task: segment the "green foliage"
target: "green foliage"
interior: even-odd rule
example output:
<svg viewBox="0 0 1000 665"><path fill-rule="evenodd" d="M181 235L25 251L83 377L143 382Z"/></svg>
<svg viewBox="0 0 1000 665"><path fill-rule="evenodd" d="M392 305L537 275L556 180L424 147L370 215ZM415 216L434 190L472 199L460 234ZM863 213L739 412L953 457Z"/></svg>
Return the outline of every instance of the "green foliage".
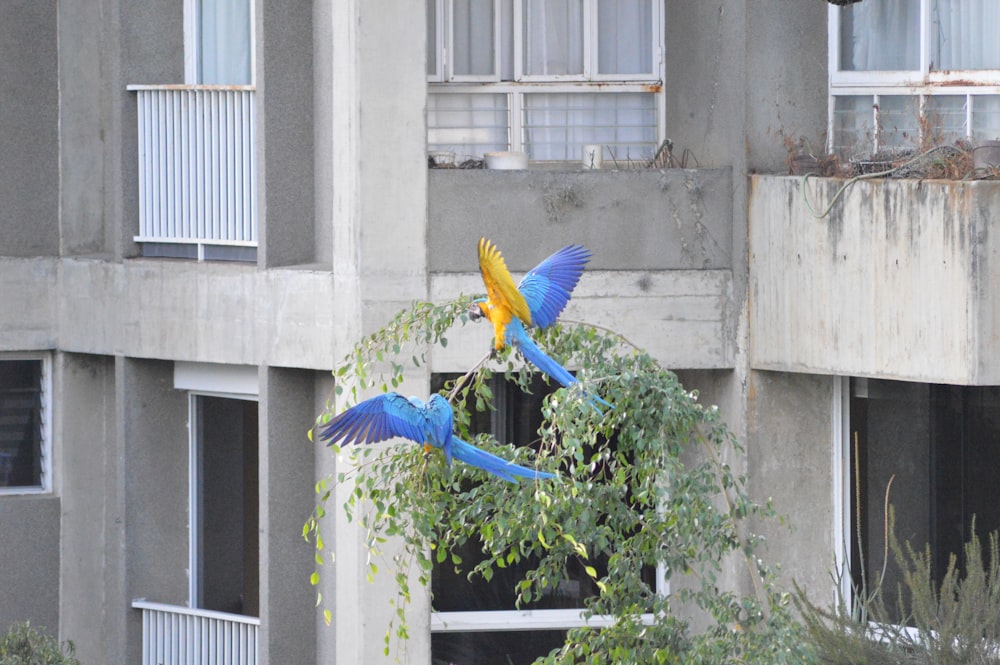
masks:
<svg viewBox="0 0 1000 665"><path fill-rule="evenodd" d="M909 665L914 664L943 665L1000 663L1000 544L997 533L989 534L989 555L984 557L983 547L973 528L973 535L964 548L963 565L953 553L941 582L935 580L933 561L929 548L916 552L908 545L902 546L890 535L890 544L896 564L902 572L902 581L896 590L884 590L880 585L869 593L861 592L851 608L843 599L832 609L822 609L809 602L800 589L796 599L821 662L833 664ZM895 612L889 608L884 593L894 591Z"/></svg>
<svg viewBox="0 0 1000 665"><path fill-rule="evenodd" d="M72 642L59 643L57 639L31 627L29 622L12 624L6 633L0 639L0 665L80 665L78 660L74 657L74 647Z"/></svg>
<svg viewBox="0 0 1000 665"><path fill-rule="evenodd" d="M769 568L755 554L760 539L747 531L748 520L772 517L771 507L756 505L746 493L745 482L725 461L741 451L714 408L706 408L652 357L609 331L577 325L554 326L537 339L556 360L579 368L580 385L616 405L600 414L588 403L580 386L556 391L543 402L544 421L536 447L518 447L468 433L469 411L493 408L487 377L498 371L527 390L532 375L515 357L506 351L450 389L459 436L518 463L560 473L556 480L510 484L459 462L449 469L436 451L427 457L418 445L358 450L357 473L336 478L337 483L353 483L354 491L342 509L368 533L370 575L376 574L381 545L392 537L404 545L393 561L397 589L395 634L405 638L410 571L416 568L418 584L428 586L435 561L490 580L498 570L529 561L533 566L516 587L518 603L529 603L568 579L568 568L578 564L593 579L597 593L587 600L587 613L615 617L612 626L571 630L564 646L539 661L549 664L624 662L651 663L803 662L807 657L788 597L776 592ZM394 318L387 327L364 340L336 373L339 392L349 391L352 404L368 386L397 387L409 345L446 344L445 331L464 319L468 298L444 306L418 304ZM754 589L748 596L729 589L721 578L725 559L743 558ZM303 535L317 543L317 561L323 562L319 525L334 479L316 486L321 500L315 516L304 526ZM669 595L658 594L642 576L643 567L658 567L680 585ZM455 552L468 543L481 543L484 559L469 566ZM706 630L695 631L679 605L710 617ZM412 353L411 362L420 366L424 356Z"/></svg>

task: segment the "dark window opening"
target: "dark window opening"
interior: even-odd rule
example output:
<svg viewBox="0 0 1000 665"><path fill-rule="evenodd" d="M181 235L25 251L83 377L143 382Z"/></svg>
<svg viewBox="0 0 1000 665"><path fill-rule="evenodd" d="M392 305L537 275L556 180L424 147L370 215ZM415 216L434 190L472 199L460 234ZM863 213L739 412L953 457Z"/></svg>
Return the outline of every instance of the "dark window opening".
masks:
<svg viewBox="0 0 1000 665"><path fill-rule="evenodd" d="M945 575L951 554L962 555L964 545L971 537L974 520L976 534L985 542L987 533L1000 529L1000 496L995 483L1000 474L1000 388L912 383L854 378L851 383L850 418L852 580L856 588L872 589L884 565L886 520L885 493L892 477L889 500L894 512L894 534L901 544L909 542L916 552L930 546L934 573L938 581ZM883 595L890 610L898 613L894 594L901 579L891 551L882 588L890 591Z"/></svg>
<svg viewBox="0 0 1000 665"><path fill-rule="evenodd" d="M42 487L44 468L43 388L42 384L43 364L42 359L0 360L0 488L19 488Z"/></svg>

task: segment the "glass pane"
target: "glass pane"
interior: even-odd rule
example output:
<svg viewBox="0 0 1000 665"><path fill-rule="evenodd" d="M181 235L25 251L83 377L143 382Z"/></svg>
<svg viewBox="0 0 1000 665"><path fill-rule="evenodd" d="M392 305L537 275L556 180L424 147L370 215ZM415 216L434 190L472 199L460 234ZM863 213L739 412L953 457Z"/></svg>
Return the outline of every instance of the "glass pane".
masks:
<svg viewBox="0 0 1000 665"><path fill-rule="evenodd" d="M1000 4L995 0L931 0L931 16L932 32L931 49L932 69L943 70L1000 69Z"/></svg>
<svg viewBox="0 0 1000 665"><path fill-rule="evenodd" d="M602 74L632 74L653 73L652 37L652 7L649 0L599 0L598 9L598 71Z"/></svg>
<svg viewBox="0 0 1000 665"><path fill-rule="evenodd" d="M912 0L867 0L840 9L840 69L845 71L894 70L919 70L920 2Z"/></svg>
<svg viewBox="0 0 1000 665"><path fill-rule="evenodd" d="M525 145L529 158L536 160L582 160L583 145L600 144L604 146L604 162L623 167L652 158L656 148L656 113L655 96L651 93L595 93L591 94L525 94L524 133Z"/></svg>
<svg viewBox="0 0 1000 665"><path fill-rule="evenodd" d="M9 360L0 362L0 487L36 487L42 485L42 405L41 384L42 360Z"/></svg>
<svg viewBox="0 0 1000 665"><path fill-rule="evenodd" d="M875 141L873 98L869 95L863 96L838 96L834 98L833 152L844 159L871 155Z"/></svg>
<svg viewBox="0 0 1000 665"><path fill-rule="evenodd" d="M247 85L252 84L251 59L252 40L251 33L251 9L249 0L200 0L199 12L200 28L200 84Z"/></svg>
<svg viewBox="0 0 1000 665"><path fill-rule="evenodd" d="M879 99L879 148L917 148L919 144L919 98L915 96L903 95L882 95Z"/></svg>
<svg viewBox="0 0 1000 665"><path fill-rule="evenodd" d="M437 72L437 66L439 55L438 51L440 47L438 43L437 26L437 0L426 0L427 16L426 15L427 45L427 68L426 72L428 76L434 76Z"/></svg>
<svg viewBox="0 0 1000 665"><path fill-rule="evenodd" d="M432 665L466 664L485 665L531 665L538 657L546 655L554 649L561 647L565 641L566 631L544 630L546 631L518 631L459 633L437 633L432 635Z"/></svg>
<svg viewBox="0 0 1000 665"><path fill-rule="evenodd" d="M584 70L583 43L583 0L526 0L523 17L523 57L525 73L529 75L563 75L582 74Z"/></svg>
<svg viewBox="0 0 1000 665"><path fill-rule="evenodd" d="M927 97L925 108L926 130L930 133L923 145L953 145L955 141L965 137L967 133L966 120L966 97L962 95L936 95Z"/></svg>
<svg viewBox="0 0 1000 665"><path fill-rule="evenodd" d="M972 126L972 137L978 141L989 140L1000 140L1000 96L987 95L977 96L973 97Z"/></svg>
<svg viewBox="0 0 1000 665"><path fill-rule="evenodd" d="M481 156L486 152L508 149L508 123L507 96L503 94L466 94L434 92L428 95L428 146L430 151L454 152L460 161L462 157Z"/></svg>
<svg viewBox="0 0 1000 665"><path fill-rule="evenodd" d="M453 27L454 57L453 70L455 75L492 75L495 71L495 52L493 0L454 0L453 9Z"/></svg>

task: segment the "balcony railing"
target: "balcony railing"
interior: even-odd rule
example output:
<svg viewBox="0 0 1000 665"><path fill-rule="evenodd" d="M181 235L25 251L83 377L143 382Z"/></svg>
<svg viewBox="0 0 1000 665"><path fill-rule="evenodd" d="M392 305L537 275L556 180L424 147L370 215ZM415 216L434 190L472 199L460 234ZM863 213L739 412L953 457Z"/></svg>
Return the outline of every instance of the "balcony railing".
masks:
<svg viewBox="0 0 1000 665"><path fill-rule="evenodd" d="M257 248L255 125L255 91L249 86L138 85L128 87L137 94L139 190L139 232L134 239L161 254L210 258L238 258L239 248ZM181 253L163 252L172 245L181 247Z"/></svg>
<svg viewBox="0 0 1000 665"><path fill-rule="evenodd" d="M258 661L258 634L260 618L134 600L131 607L142 610L142 665L255 665Z"/></svg>

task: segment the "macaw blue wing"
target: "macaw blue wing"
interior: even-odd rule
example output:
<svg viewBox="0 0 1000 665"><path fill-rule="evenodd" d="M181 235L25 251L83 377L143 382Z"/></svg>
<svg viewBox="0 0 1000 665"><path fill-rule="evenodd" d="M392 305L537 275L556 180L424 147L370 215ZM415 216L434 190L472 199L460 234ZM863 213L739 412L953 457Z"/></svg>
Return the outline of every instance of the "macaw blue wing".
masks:
<svg viewBox="0 0 1000 665"><path fill-rule="evenodd" d="M531 313L531 324L544 329L553 324L566 305L583 272L584 267L593 253L580 245L569 245L557 251L525 275L518 287L527 303Z"/></svg>
<svg viewBox="0 0 1000 665"><path fill-rule="evenodd" d="M416 398L407 399L398 393L393 392L379 395L364 401L339 414L321 428L320 439L329 440L328 445L353 443L360 444L374 443L397 437L405 438L418 443L428 443L427 419L426 410L422 402ZM440 447L443 442L431 442Z"/></svg>
<svg viewBox="0 0 1000 665"><path fill-rule="evenodd" d="M539 479L556 477L556 474L535 470L515 464L455 437L451 441L454 457L459 460L497 476L509 482L517 482L518 477Z"/></svg>
<svg viewBox="0 0 1000 665"><path fill-rule="evenodd" d="M508 325L506 334L508 343L516 347L527 361L564 387L568 388L578 383L576 377L543 351L531 338L519 321L515 319ZM598 396L583 392L596 410L600 412L599 404L612 409L612 405Z"/></svg>

